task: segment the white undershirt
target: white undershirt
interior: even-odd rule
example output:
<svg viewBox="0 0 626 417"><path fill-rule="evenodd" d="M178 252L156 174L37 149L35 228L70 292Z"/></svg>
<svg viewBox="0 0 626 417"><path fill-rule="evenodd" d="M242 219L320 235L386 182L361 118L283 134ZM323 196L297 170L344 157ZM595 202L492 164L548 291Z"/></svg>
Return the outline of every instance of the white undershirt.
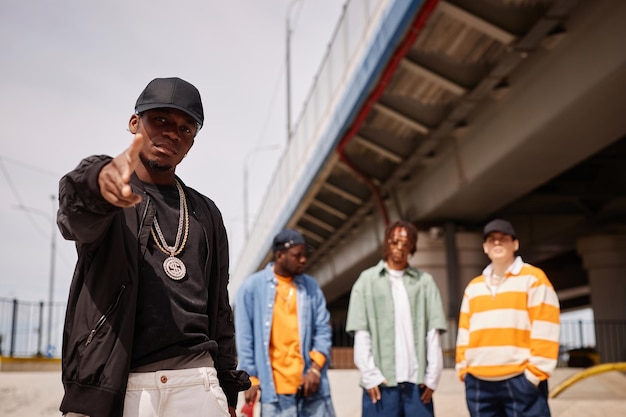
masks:
<svg viewBox="0 0 626 417"><path fill-rule="evenodd" d="M413 330L413 321L411 317L411 311L407 292L402 277L405 270L394 270L388 269L391 285L391 289L394 306L395 351L396 379L397 383L404 382L408 382L417 383L417 378L418 364L415 349Z"/></svg>

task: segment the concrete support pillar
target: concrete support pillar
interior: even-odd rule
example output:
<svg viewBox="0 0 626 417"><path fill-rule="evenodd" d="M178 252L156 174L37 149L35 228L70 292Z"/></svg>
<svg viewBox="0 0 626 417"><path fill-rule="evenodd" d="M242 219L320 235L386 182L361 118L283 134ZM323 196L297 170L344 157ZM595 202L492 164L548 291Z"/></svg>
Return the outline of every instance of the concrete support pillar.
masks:
<svg viewBox="0 0 626 417"><path fill-rule="evenodd" d="M464 290L467 285L473 278L482 273L482 270L488 265L490 261L483 251L483 238L481 233L471 233L463 232L457 234L457 242L460 268L459 273L459 283L458 306L460 309L460 303Z"/></svg>
<svg viewBox="0 0 626 417"><path fill-rule="evenodd" d="M417 252L409 259L409 263L417 268L430 273L434 278L439 288L447 317L454 319L458 318L458 310L463 291L467 283L474 277L479 274L489 261L482 250L482 239L480 234L458 232L455 237L456 247L458 277L449 277L443 236L433 233L419 232ZM458 294L452 296L449 292L449 279L457 279ZM456 301L449 302L451 297L455 297Z"/></svg>
<svg viewBox="0 0 626 417"><path fill-rule="evenodd" d="M409 260L410 265L433 275L441 294L443 306L449 321L448 332L444 334L441 340L444 353L444 362L448 368L454 365L454 350L456 339L456 329L455 325L458 318L460 303L465 286L471 279L480 273L488 261L482 249L482 239L480 234L461 232L455 233L455 253L453 257L446 256L445 236L435 230L433 233L420 232L418 238L417 252ZM456 262L456 267L448 268L448 262ZM452 277L448 272L455 271L458 276ZM450 289L454 289L459 294L451 294ZM449 282L456 279L456 282Z"/></svg>
<svg viewBox="0 0 626 417"><path fill-rule="evenodd" d="M409 264L412 266L429 273L433 276L439 288L441 294L444 307L447 306L447 299L446 295L448 286L446 280L446 261L444 243L443 239L439 236L425 232L418 232L417 252L409 258Z"/></svg>
<svg viewBox="0 0 626 417"><path fill-rule="evenodd" d="M591 291L591 301L595 320L626 320L626 235L595 235L582 238L577 241L577 249L583 260L583 265L588 273Z"/></svg>
<svg viewBox="0 0 626 417"><path fill-rule="evenodd" d="M623 339L623 327L626 320L626 235L595 235L582 238L577 241L577 249L583 260L583 264L588 273L591 292L591 303L596 323L596 342L601 362L607 362L622 361L626 359L626 345ZM607 322L608 320L621 322Z"/></svg>

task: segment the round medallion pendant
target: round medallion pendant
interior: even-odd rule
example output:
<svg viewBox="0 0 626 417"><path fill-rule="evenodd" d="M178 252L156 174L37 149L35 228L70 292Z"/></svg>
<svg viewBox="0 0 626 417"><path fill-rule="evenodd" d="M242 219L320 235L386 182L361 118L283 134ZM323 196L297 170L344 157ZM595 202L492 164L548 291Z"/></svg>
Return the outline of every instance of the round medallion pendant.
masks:
<svg viewBox="0 0 626 417"><path fill-rule="evenodd" d="M168 276L170 278L174 280L179 280L185 277L186 273L186 267L182 261L175 257L171 256L166 258L163 264L164 270Z"/></svg>

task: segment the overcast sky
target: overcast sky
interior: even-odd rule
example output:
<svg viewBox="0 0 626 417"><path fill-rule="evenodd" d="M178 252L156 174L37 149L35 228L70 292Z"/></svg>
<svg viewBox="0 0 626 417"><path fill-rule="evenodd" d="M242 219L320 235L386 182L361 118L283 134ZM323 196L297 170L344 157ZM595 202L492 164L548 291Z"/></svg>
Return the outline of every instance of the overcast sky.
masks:
<svg viewBox="0 0 626 417"><path fill-rule="evenodd" d="M243 166L246 159L249 175L249 209L254 216L286 142L285 84L285 23L290 0L133 0L111 0L104 2L73 0L3 0L0 4L0 112L2 119L0 158L0 252L0 298L17 298L22 301L47 301L50 276L52 232L59 178L77 165L83 157L94 154L117 155L127 147L132 136L125 130L138 95L148 82L155 77L179 76L199 87L204 103L205 123L191 151L176 172L188 184L213 199L222 211L231 243L231 272L243 243ZM340 16L345 0L296 0L289 15L292 23L291 54L292 115L299 114ZM56 248L54 275L54 301L65 301L76 257L73 243L64 241L55 226Z"/></svg>

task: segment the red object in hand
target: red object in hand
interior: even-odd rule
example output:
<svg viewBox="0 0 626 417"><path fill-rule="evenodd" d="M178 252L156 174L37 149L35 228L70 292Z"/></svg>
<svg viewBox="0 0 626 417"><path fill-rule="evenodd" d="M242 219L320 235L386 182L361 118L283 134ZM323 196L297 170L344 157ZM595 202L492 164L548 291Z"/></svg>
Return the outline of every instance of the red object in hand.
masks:
<svg viewBox="0 0 626 417"><path fill-rule="evenodd" d="M256 398L250 403L245 403L242 408L241 410L242 416L247 417L253 417L254 406L256 402Z"/></svg>

